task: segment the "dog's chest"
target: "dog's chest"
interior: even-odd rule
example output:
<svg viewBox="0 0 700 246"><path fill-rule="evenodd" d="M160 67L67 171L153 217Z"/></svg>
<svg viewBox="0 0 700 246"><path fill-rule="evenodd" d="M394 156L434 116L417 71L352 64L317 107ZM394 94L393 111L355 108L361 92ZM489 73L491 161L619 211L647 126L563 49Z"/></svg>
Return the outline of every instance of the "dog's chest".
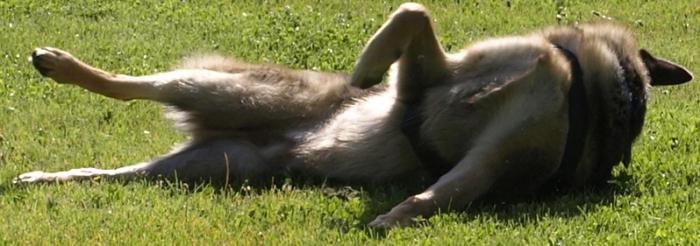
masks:
<svg viewBox="0 0 700 246"><path fill-rule="evenodd" d="M417 131L421 141L430 146L441 158L450 163L456 163L464 154L469 149L473 146L474 140L485 127L484 123L489 116L484 106L476 103L471 96L479 88L466 88L463 86L447 86L433 89L426 94L420 106L416 110L415 114L420 114L421 121L420 126Z"/></svg>

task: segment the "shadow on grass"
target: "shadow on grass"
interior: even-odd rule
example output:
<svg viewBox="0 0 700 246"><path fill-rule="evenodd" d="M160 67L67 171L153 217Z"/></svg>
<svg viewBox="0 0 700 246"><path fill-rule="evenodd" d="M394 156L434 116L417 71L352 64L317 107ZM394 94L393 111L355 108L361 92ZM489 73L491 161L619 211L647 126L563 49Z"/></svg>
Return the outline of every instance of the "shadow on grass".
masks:
<svg viewBox="0 0 700 246"><path fill-rule="evenodd" d="M467 207L459 209L452 209L440 213L458 213L465 223L480 218L488 218L508 223L522 226L536 224L543 218L569 218L596 211L602 207L613 205L616 196L634 194L633 177L623 171L604 186L575 190L555 190L531 196L508 199L489 197L480 199L471 203ZM377 216L387 212L395 205L399 203L409 196L421 191L401 188L375 188L369 187L367 191L369 197L366 201L367 209L360 219L363 225L359 228L367 234L380 238L387 236L388 230L375 230L364 226ZM416 227L430 226L429 220L421 220Z"/></svg>
<svg viewBox="0 0 700 246"><path fill-rule="evenodd" d="M410 196L420 192L428 186L430 182L410 183L406 182L376 185L368 184L361 185L313 179L306 177L276 177L270 182L231 182L226 188L220 183L205 182L187 183L157 180L140 180L136 181L122 180L93 180L81 181L94 183L107 182L113 182L125 184L132 182L142 182L169 190L171 196L180 196L199 192L205 189L213 189L217 194L236 193L244 196L264 193L271 190L285 191L287 185L300 190L311 189L315 191L320 191L323 196L337 198L344 201L352 199L359 199L363 205L363 211L354 218L334 218L323 222L323 226L343 232L358 231L364 233L367 237L381 239L388 234L388 230L375 230L365 226L379 215L387 212L393 207ZM441 213L458 213L465 223L480 218L489 218L521 226L536 224L540 218L554 217L559 218L568 218L595 211L602 206L610 206L617 195L628 195L634 193L632 176L622 172L605 187L572 191L552 191L534 196L505 200L498 198L489 198L481 199L472 203L465 208L445 211ZM24 189L27 185L15 185L9 182L0 183L0 195L6 195ZM429 221L418 222L418 226L430 226Z"/></svg>

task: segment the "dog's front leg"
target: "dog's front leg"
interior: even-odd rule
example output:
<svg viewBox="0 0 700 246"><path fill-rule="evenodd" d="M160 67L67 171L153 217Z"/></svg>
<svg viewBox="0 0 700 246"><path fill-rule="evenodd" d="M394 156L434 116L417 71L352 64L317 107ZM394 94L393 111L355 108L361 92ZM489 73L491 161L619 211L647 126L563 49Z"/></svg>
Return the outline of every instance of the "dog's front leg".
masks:
<svg viewBox="0 0 700 246"><path fill-rule="evenodd" d="M448 210L454 208L460 208L487 192L499 176L503 167L509 163L504 157L497 147L493 146L481 146L472 150L451 170L440 178L437 182L421 193L410 197L393 208L388 213L379 216L369 224L370 227L381 228L401 227L411 225L416 217L421 216L429 217L439 210Z"/></svg>
<svg viewBox="0 0 700 246"><path fill-rule="evenodd" d="M381 82L384 74L394 62L400 59L399 72L399 80L409 79L415 80L419 83L428 83L436 80L445 74L447 61L446 56L436 37L430 20L430 16L426 9L421 5L413 3L405 3L400 6L374 35L365 47L359 59L352 72L351 85L362 88L368 88Z"/></svg>

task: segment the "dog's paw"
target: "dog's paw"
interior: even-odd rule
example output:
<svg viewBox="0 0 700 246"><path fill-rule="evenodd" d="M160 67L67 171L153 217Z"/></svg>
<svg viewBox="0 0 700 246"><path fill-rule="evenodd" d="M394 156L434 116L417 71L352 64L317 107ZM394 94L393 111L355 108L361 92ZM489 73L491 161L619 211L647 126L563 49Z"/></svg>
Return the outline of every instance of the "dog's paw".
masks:
<svg viewBox="0 0 700 246"><path fill-rule="evenodd" d="M32 171L34 172L30 172L21 174L13 179L12 183L15 184L25 184L36 183L45 181L46 173L42 171Z"/></svg>
<svg viewBox="0 0 700 246"><path fill-rule="evenodd" d="M51 78L59 83L69 83L71 79L71 75L78 70L80 66L78 62L68 53L59 49L48 47L38 48L31 53L30 60L35 69L43 76Z"/></svg>
<svg viewBox="0 0 700 246"><path fill-rule="evenodd" d="M359 88L366 89L376 85L382 82L386 73L391 65L398 57L394 58L394 57L389 58L381 56L383 54L374 54L381 52L369 50L365 50L357 63L353 68L349 83L352 86Z"/></svg>
<svg viewBox="0 0 700 246"><path fill-rule="evenodd" d="M389 229L393 228L402 227L412 226L414 223L413 218L409 216L396 216L390 213L381 215L376 218L368 224L368 227L379 229Z"/></svg>
<svg viewBox="0 0 700 246"><path fill-rule="evenodd" d="M352 73L350 81L350 85L357 88L366 89L380 83L383 79L383 72L368 73L356 68L356 70Z"/></svg>
<svg viewBox="0 0 700 246"><path fill-rule="evenodd" d="M415 225L424 216L431 216L436 211L437 207L432 196L432 192L426 192L408 198L394 207L387 213L379 216L373 221L368 224L369 227L376 228L382 228L387 229L397 227L406 227Z"/></svg>

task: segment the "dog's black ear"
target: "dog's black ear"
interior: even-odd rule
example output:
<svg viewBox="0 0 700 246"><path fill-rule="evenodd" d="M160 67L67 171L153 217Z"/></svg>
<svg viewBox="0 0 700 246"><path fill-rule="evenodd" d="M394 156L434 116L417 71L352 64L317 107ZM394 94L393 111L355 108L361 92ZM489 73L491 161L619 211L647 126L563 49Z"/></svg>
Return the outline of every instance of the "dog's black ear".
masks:
<svg viewBox="0 0 700 246"><path fill-rule="evenodd" d="M692 74L688 70L681 66L665 60L653 56L647 51L643 49L639 50L639 54L648 71L651 78L651 86L668 85L675 85L687 82L693 79Z"/></svg>

